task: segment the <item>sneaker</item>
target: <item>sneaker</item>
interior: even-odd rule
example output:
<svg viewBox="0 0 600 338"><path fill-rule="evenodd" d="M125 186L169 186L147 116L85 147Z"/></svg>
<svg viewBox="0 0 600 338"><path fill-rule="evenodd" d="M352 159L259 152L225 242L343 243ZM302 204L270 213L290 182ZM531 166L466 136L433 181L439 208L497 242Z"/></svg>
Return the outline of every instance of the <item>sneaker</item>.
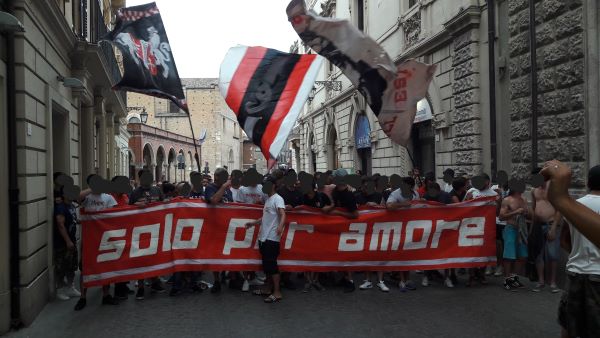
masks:
<svg viewBox="0 0 600 338"><path fill-rule="evenodd" d="M503 276L504 272L503 268L502 266L498 266L495 271L493 275L494 277L498 277Z"/></svg>
<svg viewBox="0 0 600 338"><path fill-rule="evenodd" d="M107 295L102 298L102 305L117 305L119 304L118 300L117 300L110 295Z"/></svg>
<svg viewBox="0 0 600 338"><path fill-rule="evenodd" d="M507 277L509 278L505 278L505 280L503 284L504 289L508 291L511 291L515 292L517 291L515 286L514 281L512 277Z"/></svg>
<svg viewBox="0 0 600 338"><path fill-rule="evenodd" d="M326 289L317 281L316 281L312 283L312 288L313 286L315 290L319 291L323 291Z"/></svg>
<svg viewBox="0 0 600 338"><path fill-rule="evenodd" d="M249 281L249 285L252 286L261 286L265 284L265 282L261 280L257 277L252 280Z"/></svg>
<svg viewBox="0 0 600 338"><path fill-rule="evenodd" d="M159 293L163 293L167 291L166 290L159 282L154 282L156 283L152 283L151 287L151 291Z"/></svg>
<svg viewBox="0 0 600 338"><path fill-rule="evenodd" d="M312 286L311 283L305 283L304 287L302 291L303 293L307 293L311 290Z"/></svg>
<svg viewBox="0 0 600 338"><path fill-rule="evenodd" d="M561 291L561 290L556 284L552 284L551 283L550 288L551 293L557 293Z"/></svg>
<svg viewBox="0 0 600 338"><path fill-rule="evenodd" d="M352 281L350 281L346 280L344 287L344 293L350 293L355 291L356 287L355 288L355 283Z"/></svg>
<svg viewBox="0 0 600 338"><path fill-rule="evenodd" d="M371 289L373 286L371 282L367 280L365 280L359 287L360 290L364 290Z"/></svg>
<svg viewBox="0 0 600 338"><path fill-rule="evenodd" d="M86 298L80 298L76 304L74 308L75 311L79 311L86 307Z"/></svg>
<svg viewBox="0 0 600 338"><path fill-rule="evenodd" d="M416 290L417 289L413 282L409 280L405 284L406 289L412 291Z"/></svg>
<svg viewBox="0 0 600 338"><path fill-rule="evenodd" d="M65 294L71 298L78 297L82 296L81 295L81 293L73 286L69 287L66 287L64 291L65 291Z"/></svg>
<svg viewBox="0 0 600 338"><path fill-rule="evenodd" d="M400 283L399 281L399 284L400 292L404 292L403 293L408 291L408 288L406 287L406 283L401 281Z"/></svg>
<svg viewBox="0 0 600 338"><path fill-rule="evenodd" d="M485 276L489 276L492 275L492 266L488 265L487 267L486 265L485 272Z"/></svg>
<svg viewBox="0 0 600 338"><path fill-rule="evenodd" d="M518 276L516 276L516 275L512 277L513 281L517 288L526 288L525 285L520 282Z"/></svg>
<svg viewBox="0 0 600 338"><path fill-rule="evenodd" d="M65 301L70 299L70 298L65 292L65 288L61 288L57 290L56 298L60 300L61 300Z"/></svg>
<svg viewBox="0 0 600 338"><path fill-rule="evenodd" d="M545 285L541 283L537 283L533 289L531 290L534 292L538 292L542 291L542 290L545 286Z"/></svg>
<svg viewBox="0 0 600 338"><path fill-rule="evenodd" d="M250 288L250 284L248 280L244 280L244 282L242 288L242 292L248 292Z"/></svg>
<svg viewBox="0 0 600 338"><path fill-rule="evenodd" d="M385 292L389 292L389 288L386 286L384 281L380 281L377 283L377 287L381 290L379 291Z"/></svg>
<svg viewBox="0 0 600 338"><path fill-rule="evenodd" d="M210 292L214 294L219 293L220 293L221 289L221 283L218 281L216 281L213 285Z"/></svg>
<svg viewBox="0 0 600 338"><path fill-rule="evenodd" d="M421 283L423 287L427 287L429 286L429 282L428 277L424 276L426 277L423 277L422 282L423 283Z"/></svg>
<svg viewBox="0 0 600 338"><path fill-rule="evenodd" d="M450 278L446 278L444 284L445 282L445 286L449 288L454 288L454 285L451 279Z"/></svg>
<svg viewBox="0 0 600 338"><path fill-rule="evenodd" d="M136 300L143 300L144 298L144 287L139 287L136 294Z"/></svg>

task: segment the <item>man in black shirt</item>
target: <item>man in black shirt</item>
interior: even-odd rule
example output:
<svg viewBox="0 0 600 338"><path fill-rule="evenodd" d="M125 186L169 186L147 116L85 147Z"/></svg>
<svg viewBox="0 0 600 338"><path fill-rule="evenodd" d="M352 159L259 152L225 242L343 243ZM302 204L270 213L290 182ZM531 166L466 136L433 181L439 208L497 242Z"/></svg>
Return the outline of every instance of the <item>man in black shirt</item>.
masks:
<svg viewBox="0 0 600 338"><path fill-rule="evenodd" d="M381 205L382 199L383 197L381 193L375 190L375 183L373 179L366 177L362 177L362 184L360 190L355 193L355 197L358 205L378 206Z"/></svg>
<svg viewBox="0 0 600 338"><path fill-rule="evenodd" d="M302 192L297 189L297 176L294 171L284 177L284 186L277 190L277 192L284 200L286 206L286 210L290 210L293 208L303 204L303 196Z"/></svg>
<svg viewBox="0 0 600 338"><path fill-rule="evenodd" d="M347 183L345 181L344 177L346 173L344 169L339 169L333 174L335 175L334 182L337 185L332 193L333 204L323 207L322 210L325 214L334 215L345 217L351 219L355 219L359 217L358 209L355 197L353 193L349 191ZM348 293L355 291L355 285L352 276L352 272L348 271L344 281L344 292Z"/></svg>

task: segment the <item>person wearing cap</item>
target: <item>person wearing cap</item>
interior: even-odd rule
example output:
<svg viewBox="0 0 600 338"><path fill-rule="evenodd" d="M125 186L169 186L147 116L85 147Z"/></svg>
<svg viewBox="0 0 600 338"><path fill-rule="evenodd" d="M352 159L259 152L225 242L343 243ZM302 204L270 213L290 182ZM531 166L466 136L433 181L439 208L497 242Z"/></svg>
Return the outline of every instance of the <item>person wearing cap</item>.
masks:
<svg viewBox="0 0 600 338"><path fill-rule="evenodd" d="M589 191L587 195L575 201L569 195L568 190L571 182L571 168L560 162L555 160L547 163L541 173L545 178L550 180L547 191L549 200L557 211L567 220L567 224L563 227L561 235L561 243L564 249L568 251L569 255L566 267L568 278L568 284L559 304L558 318L561 326L563 337L597 337L600 330L600 214L600 170L600 166L595 166L589 170L587 184Z"/></svg>
<svg viewBox="0 0 600 338"><path fill-rule="evenodd" d="M354 194L349 190L344 178L346 173L344 169L339 169L334 173L334 177L335 188L332 193L332 204L326 206L321 209L324 214L340 216L350 219L357 219L359 214L356 200ZM347 272L343 282L344 286L344 292L348 293L356 290L351 271Z"/></svg>

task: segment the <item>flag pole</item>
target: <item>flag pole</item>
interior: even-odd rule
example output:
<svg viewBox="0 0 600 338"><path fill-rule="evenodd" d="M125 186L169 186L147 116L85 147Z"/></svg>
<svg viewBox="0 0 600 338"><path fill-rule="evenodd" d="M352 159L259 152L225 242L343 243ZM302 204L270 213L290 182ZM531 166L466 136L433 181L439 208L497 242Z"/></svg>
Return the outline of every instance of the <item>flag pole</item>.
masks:
<svg viewBox="0 0 600 338"><path fill-rule="evenodd" d="M190 113L188 108L187 110L187 114L190 127L192 134L193 141L196 154L195 153L195 158L197 165L198 170L200 173L201 169L199 155L197 144L197 140L196 140Z"/></svg>

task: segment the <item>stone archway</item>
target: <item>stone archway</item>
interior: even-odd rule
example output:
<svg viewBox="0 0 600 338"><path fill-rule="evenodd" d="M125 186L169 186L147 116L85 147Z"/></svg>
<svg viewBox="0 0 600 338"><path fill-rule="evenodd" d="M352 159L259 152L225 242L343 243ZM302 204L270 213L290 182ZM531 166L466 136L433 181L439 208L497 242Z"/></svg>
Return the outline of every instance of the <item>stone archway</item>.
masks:
<svg viewBox="0 0 600 338"><path fill-rule="evenodd" d="M144 169L151 169L154 164L155 164L154 157L154 152L150 143L146 143L143 149L143 153L142 164Z"/></svg>
<svg viewBox="0 0 600 338"><path fill-rule="evenodd" d="M338 139L337 132L334 126L331 124L327 133L327 170L332 170L339 169L339 156L337 147L338 143Z"/></svg>
<svg viewBox="0 0 600 338"><path fill-rule="evenodd" d="M167 180L172 183L177 181L176 176L176 154L174 149L170 148L168 155L167 164L168 162L167 171Z"/></svg>

